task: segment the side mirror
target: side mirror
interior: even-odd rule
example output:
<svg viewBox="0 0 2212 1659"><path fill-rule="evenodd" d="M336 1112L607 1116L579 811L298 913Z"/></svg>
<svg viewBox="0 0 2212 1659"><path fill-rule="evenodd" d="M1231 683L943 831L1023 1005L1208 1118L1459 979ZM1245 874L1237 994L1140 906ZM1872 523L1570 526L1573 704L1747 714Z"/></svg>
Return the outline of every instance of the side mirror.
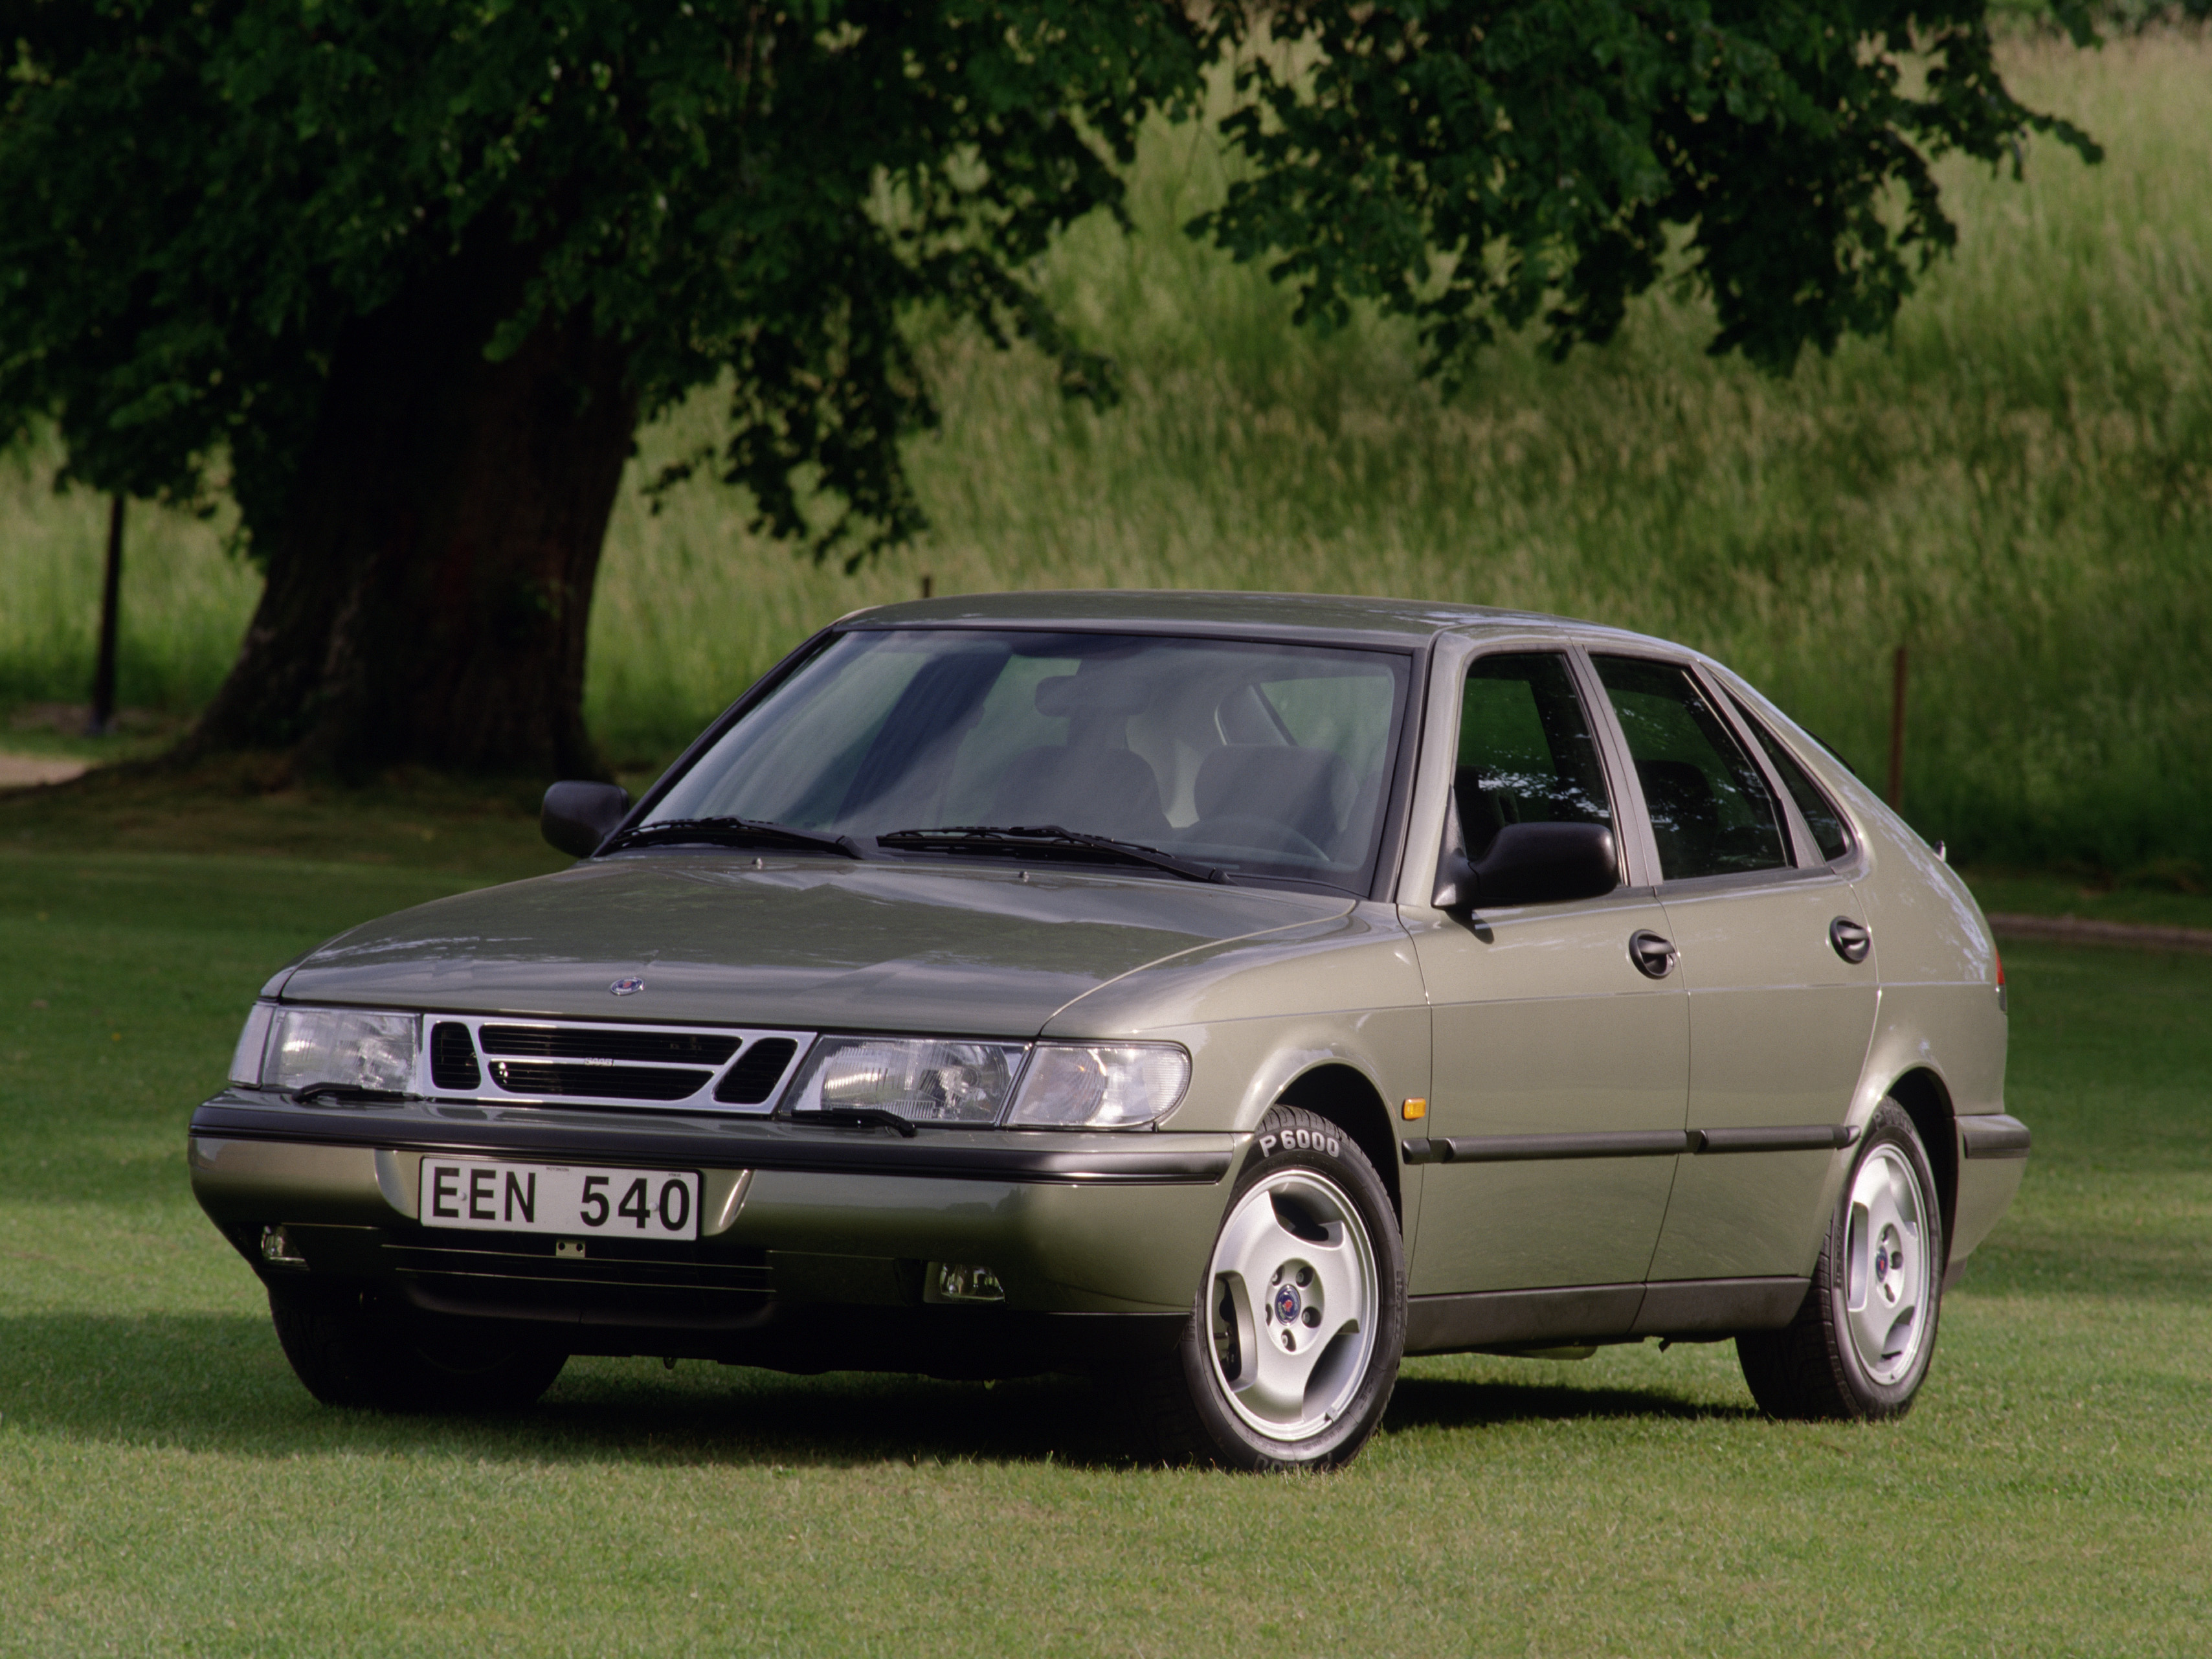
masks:
<svg viewBox="0 0 2212 1659"><path fill-rule="evenodd" d="M552 784L545 794L541 812L541 831L546 841L557 849L577 857L591 857L620 824L631 807L629 791L613 784L568 780Z"/></svg>
<svg viewBox="0 0 2212 1659"><path fill-rule="evenodd" d="M1480 863L1470 861L1462 848L1447 848L1439 861L1433 906L1446 911L1469 911L1477 904L1503 906L1562 901L1601 896L1618 887L1617 861L1612 833L1605 826L1583 823L1521 823L1500 828Z"/></svg>

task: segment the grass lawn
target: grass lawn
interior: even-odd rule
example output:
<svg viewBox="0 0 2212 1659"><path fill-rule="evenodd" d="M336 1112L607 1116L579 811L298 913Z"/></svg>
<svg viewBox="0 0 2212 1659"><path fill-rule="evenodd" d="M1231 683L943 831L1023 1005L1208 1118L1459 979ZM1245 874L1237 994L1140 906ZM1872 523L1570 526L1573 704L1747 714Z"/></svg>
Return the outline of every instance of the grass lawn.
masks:
<svg viewBox="0 0 2212 1659"><path fill-rule="evenodd" d="M253 1280L191 1204L181 1156L186 1113L219 1079L244 1006L270 970L349 921L532 865L514 831L434 800L402 803L360 831L366 856L337 859L343 814L311 800L233 838L263 856L226 854L213 811L161 851L163 819L149 796L139 829L102 843L12 805L0 833L0 1653L1102 1653L2197 1652L2212 1616L2212 959L2021 945L2007 949L2014 1004L2011 1103L2039 1135L2022 1199L1948 1304L1933 1378L1913 1414L1887 1428L1778 1426L1755 1415L1728 1345L1618 1348L1577 1365L1455 1357L1410 1363L1383 1432L1344 1474L1274 1480L1130 1467L1099 1434L1084 1388L1054 1381L983 1386L579 1360L529 1415L493 1422L393 1419L318 1408L289 1375Z"/></svg>

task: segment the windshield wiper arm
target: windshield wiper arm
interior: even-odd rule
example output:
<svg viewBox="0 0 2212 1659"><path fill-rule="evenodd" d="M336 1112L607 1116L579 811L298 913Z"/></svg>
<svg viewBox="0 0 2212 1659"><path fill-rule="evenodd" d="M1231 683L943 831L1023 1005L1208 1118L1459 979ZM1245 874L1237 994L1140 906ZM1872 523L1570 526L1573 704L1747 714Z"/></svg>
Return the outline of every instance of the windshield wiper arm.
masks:
<svg viewBox="0 0 2212 1659"><path fill-rule="evenodd" d="M644 845L698 842L730 845L771 845L828 852L858 860L866 857L858 844L848 836L826 834L767 821L726 816L665 820L640 825L619 834L602 850L603 853Z"/></svg>
<svg viewBox="0 0 2212 1659"><path fill-rule="evenodd" d="M1054 850L1091 850L1164 870L1188 880L1223 884L1228 880L1223 869L1136 843L1046 825L1030 826L951 826L896 831L876 837L878 845L895 849L956 851L1017 850L1049 852Z"/></svg>

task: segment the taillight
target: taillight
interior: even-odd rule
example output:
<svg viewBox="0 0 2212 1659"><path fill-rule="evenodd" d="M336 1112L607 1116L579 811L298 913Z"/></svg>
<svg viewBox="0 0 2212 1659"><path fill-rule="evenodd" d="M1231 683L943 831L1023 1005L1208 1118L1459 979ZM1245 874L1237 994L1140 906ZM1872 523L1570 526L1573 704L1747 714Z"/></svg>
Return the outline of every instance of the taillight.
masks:
<svg viewBox="0 0 2212 1659"><path fill-rule="evenodd" d="M2006 976L2000 952L1993 948L1993 955L1996 964L1996 985L2002 990L2006 985Z"/></svg>

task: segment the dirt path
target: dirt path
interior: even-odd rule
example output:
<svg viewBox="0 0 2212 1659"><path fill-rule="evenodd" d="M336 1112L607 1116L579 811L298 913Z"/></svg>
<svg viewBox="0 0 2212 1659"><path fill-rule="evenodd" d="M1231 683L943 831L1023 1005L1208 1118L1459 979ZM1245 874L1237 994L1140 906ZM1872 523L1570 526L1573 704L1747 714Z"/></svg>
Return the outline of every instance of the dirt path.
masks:
<svg viewBox="0 0 2212 1659"><path fill-rule="evenodd" d="M88 770L84 761L58 757L26 756L0 753L0 790L68 782Z"/></svg>

